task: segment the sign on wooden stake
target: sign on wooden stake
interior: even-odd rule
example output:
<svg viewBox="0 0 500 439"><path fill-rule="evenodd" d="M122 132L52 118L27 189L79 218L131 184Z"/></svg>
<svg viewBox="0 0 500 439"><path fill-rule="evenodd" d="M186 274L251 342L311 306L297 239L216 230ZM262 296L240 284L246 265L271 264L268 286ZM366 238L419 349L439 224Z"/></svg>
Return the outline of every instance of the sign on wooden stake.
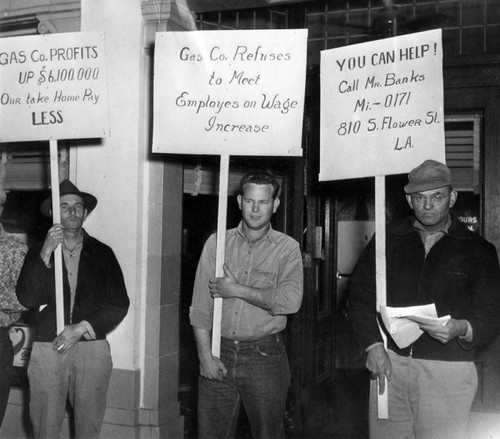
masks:
<svg viewBox="0 0 500 439"><path fill-rule="evenodd" d="M307 30L303 29L287 30L262 30L167 32L157 33L155 45L155 62L153 152L204 155L220 155L219 206L217 232L216 277L224 277L225 241L229 163L229 156L302 156L302 134L306 65ZM223 298L214 299L212 334L212 355L220 357L221 318Z"/></svg>
<svg viewBox="0 0 500 439"><path fill-rule="evenodd" d="M0 62L1 66L0 83L0 142L49 141L50 147L50 158L53 223L60 223L59 171L58 166L58 140L64 139L105 137L109 135L107 90L104 43L104 34L96 32L66 33L6 38L0 39ZM58 334L64 329L64 321L62 253L59 245L54 253L56 296L56 321Z"/></svg>
<svg viewBox="0 0 500 439"><path fill-rule="evenodd" d="M386 305L385 202L385 175L406 173L429 158L445 163L441 29L390 38L323 51L321 55L321 116L320 181L375 177L375 209L377 313L381 305ZM378 416L382 419L389 418L387 381L384 394L378 396ZM387 339L381 330L385 348L387 348Z"/></svg>

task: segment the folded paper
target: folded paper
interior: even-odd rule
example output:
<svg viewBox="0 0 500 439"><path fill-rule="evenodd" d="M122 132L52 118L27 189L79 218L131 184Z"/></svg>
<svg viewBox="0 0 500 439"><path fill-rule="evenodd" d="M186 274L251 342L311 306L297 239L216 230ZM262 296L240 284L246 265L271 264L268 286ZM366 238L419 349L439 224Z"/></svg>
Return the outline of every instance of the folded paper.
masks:
<svg viewBox="0 0 500 439"><path fill-rule="evenodd" d="M397 307L381 306L380 309L382 319L387 330L399 348L404 348L415 342L424 332L420 329L420 324L431 325L436 325L443 326L451 319L450 315L438 317L435 305L435 303L426 305L406 307Z"/></svg>

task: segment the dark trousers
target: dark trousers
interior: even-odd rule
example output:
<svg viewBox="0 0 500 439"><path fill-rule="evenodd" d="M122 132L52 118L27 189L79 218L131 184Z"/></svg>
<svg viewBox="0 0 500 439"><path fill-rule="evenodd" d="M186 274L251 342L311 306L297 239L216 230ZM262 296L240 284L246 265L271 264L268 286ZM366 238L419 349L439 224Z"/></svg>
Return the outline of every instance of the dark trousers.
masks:
<svg viewBox="0 0 500 439"><path fill-rule="evenodd" d="M11 384L13 376L13 348L8 329L2 327L0 330L0 426L3 420L8 402Z"/></svg>
<svg viewBox="0 0 500 439"><path fill-rule="evenodd" d="M234 437L241 403L246 411L254 439L277 439L284 438L284 427L283 422L288 388L290 384L290 372L286 353L280 334L274 334L255 341L238 341L221 339L221 359L229 373L220 381L210 380L200 377L199 383L198 430L200 439L224 439Z"/></svg>

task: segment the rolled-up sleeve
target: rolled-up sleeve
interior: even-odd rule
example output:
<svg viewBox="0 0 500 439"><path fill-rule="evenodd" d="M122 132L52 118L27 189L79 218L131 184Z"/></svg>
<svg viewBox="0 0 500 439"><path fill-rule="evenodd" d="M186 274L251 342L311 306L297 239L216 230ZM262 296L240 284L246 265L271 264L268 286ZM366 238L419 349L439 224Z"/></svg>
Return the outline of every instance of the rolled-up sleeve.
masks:
<svg viewBox="0 0 500 439"><path fill-rule="evenodd" d="M203 249L198 263L194 285L192 301L190 308L190 324L195 327L211 330L212 326L213 312L213 300L209 291L209 280L214 276L215 270L216 236L214 233L206 242Z"/></svg>
<svg viewBox="0 0 500 439"><path fill-rule="evenodd" d="M303 271L302 258L298 243L294 241L290 243L290 247L287 252L282 252L282 260L280 261L276 287L267 287L261 290L263 300L269 309L270 314L275 315L279 315L292 314L297 312L301 305L303 294Z"/></svg>

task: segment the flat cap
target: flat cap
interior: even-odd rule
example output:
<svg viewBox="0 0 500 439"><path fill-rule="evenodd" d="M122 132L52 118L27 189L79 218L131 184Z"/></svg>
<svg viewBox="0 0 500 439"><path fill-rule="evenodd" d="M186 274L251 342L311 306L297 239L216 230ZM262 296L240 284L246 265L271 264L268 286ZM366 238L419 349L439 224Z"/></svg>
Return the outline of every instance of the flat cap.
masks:
<svg viewBox="0 0 500 439"><path fill-rule="evenodd" d="M426 160L420 165L412 170L408 175L409 182L404 188L405 192L409 194L417 192L421 192L438 188L452 185L451 171L446 165L434 160Z"/></svg>

